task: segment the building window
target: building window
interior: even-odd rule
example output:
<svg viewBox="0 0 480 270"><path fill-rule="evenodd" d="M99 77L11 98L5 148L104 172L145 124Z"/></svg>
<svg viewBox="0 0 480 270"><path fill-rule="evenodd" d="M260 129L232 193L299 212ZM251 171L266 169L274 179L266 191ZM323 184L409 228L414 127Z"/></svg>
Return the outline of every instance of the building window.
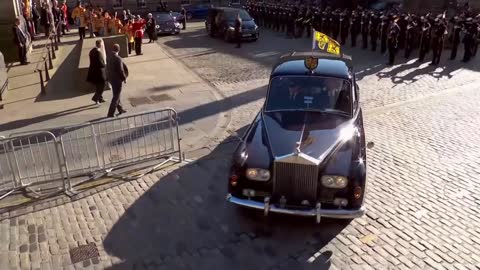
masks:
<svg viewBox="0 0 480 270"><path fill-rule="evenodd" d="M123 8L123 0L115 0L113 6L115 8Z"/></svg>
<svg viewBox="0 0 480 270"><path fill-rule="evenodd" d="M146 2L146 0L137 0L137 7L140 8L145 8L147 7Z"/></svg>

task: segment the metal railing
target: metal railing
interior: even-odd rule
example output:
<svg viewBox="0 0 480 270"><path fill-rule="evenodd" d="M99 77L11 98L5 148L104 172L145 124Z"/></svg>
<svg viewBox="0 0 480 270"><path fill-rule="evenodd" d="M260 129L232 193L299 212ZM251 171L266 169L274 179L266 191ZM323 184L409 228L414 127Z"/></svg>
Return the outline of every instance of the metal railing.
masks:
<svg viewBox="0 0 480 270"><path fill-rule="evenodd" d="M117 169L153 160L161 159L164 161L152 169L171 161L182 161L181 149L177 115L174 109L169 108L161 110L146 112L124 117L59 128L59 133L55 135L48 131L37 131L12 134L7 137L0 137L0 200L15 191L27 188L39 196L46 191L53 192L64 191L69 195L76 194L72 180L81 176L88 176L89 180L108 175L126 180L130 180L138 178L120 174L113 172Z"/></svg>
<svg viewBox="0 0 480 270"><path fill-rule="evenodd" d="M41 61L38 62L35 68L35 72L39 73L40 88L41 86L40 92L42 95L46 95L46 87L45 83L50 80L49 70L53 69L53 59L56 59L55 51L59 50L58 45L61 41L60 38L61 34L60 33L61 22L59 22L55 28L50 33L41 52Z"/></svg>

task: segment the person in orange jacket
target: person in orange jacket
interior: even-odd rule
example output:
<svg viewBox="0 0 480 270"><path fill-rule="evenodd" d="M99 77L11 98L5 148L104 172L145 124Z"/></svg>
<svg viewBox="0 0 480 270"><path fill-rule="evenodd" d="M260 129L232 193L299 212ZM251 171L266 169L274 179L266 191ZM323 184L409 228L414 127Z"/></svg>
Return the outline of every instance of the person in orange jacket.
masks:
<svg viewBox="0 0 480 270"><path fill-rule="evenodd" d="M129 54L131 54L134 46L134 36L132 20L131 19L127 21L127 22L123 27L123 33L127 36Z"/></svg>

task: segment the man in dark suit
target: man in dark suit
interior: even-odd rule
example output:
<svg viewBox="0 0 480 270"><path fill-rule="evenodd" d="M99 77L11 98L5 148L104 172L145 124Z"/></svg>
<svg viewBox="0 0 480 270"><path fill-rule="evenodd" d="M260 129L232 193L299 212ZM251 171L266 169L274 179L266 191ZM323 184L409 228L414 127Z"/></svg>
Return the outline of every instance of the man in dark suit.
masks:
<svg viewBox="0 0 480 270"><path fill-rule="evenodd" d="M23 65L27 65L28 64L26 55L27 53L26 42L27 44L27 34L21 29L20 24L20 19L16 17L14 27L13 25L14 42L18 50L20 63Z"/></svg>
<svg viewBox="0 0 480 270"><path fill-rule="evenodd" d="M121 106L120 97L122 89L122 84L125 83L128 76L128 68L124 63L122 59L118 54L120 50L120 46L118 44L114 44L113 49L113 53L108 61L108 79L112 87L113 96L108 113L107 117L114 117L115 110L118 110L118 115L128 112Z"/></svg>
<svg viewBox="0 0 480 270"><path fill-rule="evenodd" d="M92 99L96 104L106 102L103 98L103 92L105 88L106 76L106 69L105 71L106 64L104 56L102 52L103 45L103 41L100 39L96 41L96 47L91 50L89 54L90 62L89 68L88 70L87 81L95 85L95 93Z"/></svg>
<svg viewBox="0 0 480 270"><path fill-rule="evenodd" d="M234 29L235 39L237 44L236 48L241 48L242 36L242 20L239 14L238 13L235 22Z"/></svg>

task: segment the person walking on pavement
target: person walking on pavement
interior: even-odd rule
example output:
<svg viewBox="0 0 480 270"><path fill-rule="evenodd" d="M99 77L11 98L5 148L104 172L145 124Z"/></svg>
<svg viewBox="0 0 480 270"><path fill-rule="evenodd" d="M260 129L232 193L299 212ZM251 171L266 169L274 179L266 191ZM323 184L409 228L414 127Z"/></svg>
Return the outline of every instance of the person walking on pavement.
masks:
<svg viewBox="0 0 480 270"><path fill-rule="evenodd" d="M187 18L186 9L182 6L181 12L182 18L181 22L182 24L182 29L185 30L186 28Z"/></svg>
<svg viewBox="0 0 480 270"><path fill-rule="evenodd" d="M436 21L436 26L433 39L432 42L432 46L433 58L431 64L432 65L438 65L440 61L444 43L444 38L447 33L447 28L442 18L437 18Z"/></svg>
<svg viewBox="0 0 480 270"><path fill-rule="evenodd" d="M63 20L64 20L62 24L62 31L65 36L66 32L69 32L70 28L69 30L68 13L68 7L66 3L66 0L63 0L62 4L60 8L62 12L63 16Z"/></svg>
<svg viewBox="0 0 480 270"><path fill-rule="evenodd" d="M237 17L235 21L235 26L234 28L236 41L237 45L236 48L241 48L242 36L242 20L239 13L238 15L237 13Z"/></svg>
<svg viewBox="0 0 480 270"><path fill-rule="evenodd" d="M87 77L87 81L95 85L95 93L91 100L97 104L105 102L103 98L103 94L105 87L106 79L107 81L106 74L106 69L105 71L106 65L105 56L103 52L103 41L99 38L96 42L96 47L91 50L89 54L90 63Z"/></svg>
<svg viewBox="0 0 480 270"><path fill-rule="evenodd" d="M147 34L149 38L149 43L150 43L154 42L157 38L156 37L156 32L155 28L156 26L156 22L151 13L150 12L147 16L146 29Z"/></svg>
<svg viewBox="0 0 480 270"><path fill-rule="evenodd" d="M27 40L27 34L21 29L20 24L20 18L16 18L14 26L13 25L14 42L17 48L18 52L19 58L21 65L26 65L30 62L27 62L27 50L26 46Z"/></svg>
<svg viewBox="0 0 480 270"><path fill-rule="evenodd" d="M86 32L85 32L87 24L86 17L85 15L86 11L84 7L82 5L80 1L78 1L76 6L72 11L72 17L73 19L76 23L79 28L78 27L78 31L80 38L82 41L85 37Z"/></svg>
<svg viewBox="0 0 480 270"><path fill-rule="evenodd" d="M113 53L111 57L108 61L107 70L108 68L108 80L112 87L112 91L113 95L111 103L108 112L107 117L114 117L115 112L117 109L119 115L127 112L122 106L120 99L121 99L122 85L126 82L128 75L128 68L124 63L122 59L118 54L120 50L120 46L117 44L113 44Z"/></svg>

